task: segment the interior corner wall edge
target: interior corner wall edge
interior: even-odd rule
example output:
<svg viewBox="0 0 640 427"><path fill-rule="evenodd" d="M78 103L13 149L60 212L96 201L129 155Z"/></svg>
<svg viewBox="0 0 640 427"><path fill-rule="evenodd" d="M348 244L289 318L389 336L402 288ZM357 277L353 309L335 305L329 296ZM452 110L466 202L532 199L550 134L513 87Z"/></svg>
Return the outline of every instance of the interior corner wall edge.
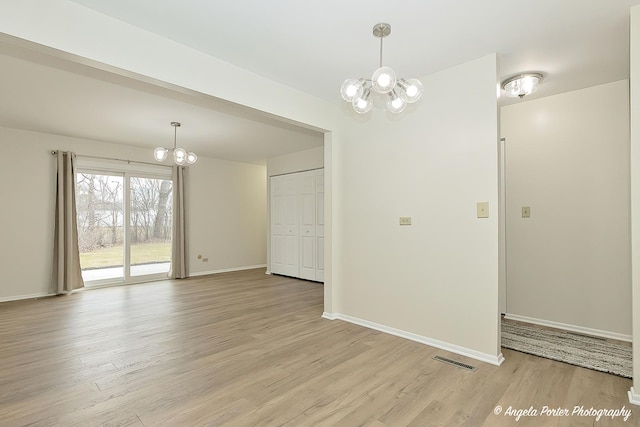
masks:
<svg viewBox="0 0 640 427"><path fill-rule="evenodd" d="M622 80L615 82L502 107L501 113L502 135L506 140L507 207L506 211L507 285L507 313L623 335L631 335L632 318L631 295L629 127L629 81ZM530 207L530 218L522 218L522 207Z"/></svg>
<svg viewBox="0 0 640 427"><path fill-rule="evenodd" d="M633 355L640 355L640 255L640 207L640 6L631 7L630 32L630 127L631 131L630 144L631 174L631 239L632 261L632 307ZM634 385L630 391L630 397L636 405L640 400L640 394L635 394L634 390L640 390L640 363L637 357L634 357L633 371Z"/></svg>
<svg viewBox="0 0 640 427"><path fill-rule="evenodd" d="M0 268L4 272L0 287L0 300L4 301L27 296L48 294L52 268L55 176L55 163L50 151L58 149L74 151L78 154L122 158L148 162L152 156L151 149L100 142L0 127L0 144L7 157L24 160L19 162L6 162L0 170L0 179L6 183L1 191L2 199L7 202L0 212L0 222L6 225L0 248ZM266 232L266 166L212 159L200 156L197 164L188 169L187 208L188 273L226 269L265 264L266 254L264 243ZM209 263L204 263L195 259L199 253L209 258Z"/></svg>
<svg viewBox="0 0 640 427"><path fill-rule="evenodd" d="M374 108L365 120L353 120L346 126L343 144L331 147L339 153L339 165L347 165L334 174L340 193L334 200L340 207L334 209L337 230L333 234L341 240L333 246L340 249L339 266L333 270L342 286L333 287L334 313L462 347L496 358L499 354L498 335L498 178L497 155L498 133L496 87L496 55L487 56L422 78L425 96L398 116L391 116L382 109ZM490 202L490 218L477 219L476 203L480 201ZM399 226L400 216L412 216L412 226Z"/></svg>

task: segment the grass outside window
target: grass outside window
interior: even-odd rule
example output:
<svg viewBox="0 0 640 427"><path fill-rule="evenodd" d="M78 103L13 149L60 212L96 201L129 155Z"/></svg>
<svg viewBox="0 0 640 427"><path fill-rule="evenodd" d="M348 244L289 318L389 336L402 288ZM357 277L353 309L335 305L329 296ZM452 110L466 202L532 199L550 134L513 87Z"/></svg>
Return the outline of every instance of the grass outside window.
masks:
<svg viewBox="0 0 640 427"><path fill-rule="evenodd" d="M119 267L123 266L123 245L118 245L80 254L80 258L81 266L83 270L104 268ZM165 262L170 262L171 258L171 244L168 242L154 243L131 244L131 265L138 265Z"/></svg>

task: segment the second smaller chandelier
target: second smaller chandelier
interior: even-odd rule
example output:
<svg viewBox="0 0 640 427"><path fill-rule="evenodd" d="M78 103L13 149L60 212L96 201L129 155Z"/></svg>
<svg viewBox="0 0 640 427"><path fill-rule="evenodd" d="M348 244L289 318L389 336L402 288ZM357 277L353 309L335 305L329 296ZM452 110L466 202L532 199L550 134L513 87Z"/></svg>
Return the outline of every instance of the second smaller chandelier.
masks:
<svg viewBox="0 0 640 427"><path fill-rule="evenodd" d="M347 102L351 102L355 111L362 114L369 112L373 105L372 91L387 96L386 104L387 110L393 113L400 113L405 109L407 104L418 101L423 94L423 86L419 79L411 79L397 78L393 69L382 66L383 38L391 34L391 26L386 23L378 23L373 28L373 36L380 38L380 61L379 68L375 70L371 78L348 79L343 82L341 89L342 98Z"/></svg>
<svg viewBox="0 0 640 427"><path fill-rule="evenodd" d="M172 151L173 153L174 162L178 165L193 164L197 161L197 155L192 152L187 152L185 149L177 147L177 127L181 127L181 123L177 122L171 122L171 124L174 128L174 146L171 150L163 147L159 147L155 148L154 153L154 159L160 162L164 161L167 157L169 151Z"/></svg>

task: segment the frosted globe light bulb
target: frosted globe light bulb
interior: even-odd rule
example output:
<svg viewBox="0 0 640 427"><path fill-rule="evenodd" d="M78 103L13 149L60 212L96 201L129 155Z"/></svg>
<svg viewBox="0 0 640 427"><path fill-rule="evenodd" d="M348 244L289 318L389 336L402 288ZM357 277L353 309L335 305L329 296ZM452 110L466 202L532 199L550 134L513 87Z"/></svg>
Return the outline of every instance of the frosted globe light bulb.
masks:
<svg viewBox="0 0 640 427"><path fill-rule="evenodd" d="M422 95L423 91L423 86L419 79L412 79L406 80L401 78L398 84L404 91L405 101L409 103L413 103L419 100Z"/></svg>
<svg viewBox="0 0 640 427"><path fill-rule="evenodd" d="M354 109L357 113L362 114L366 113L371 110L373 106L373 102L368 89L362 96L353 100L352 104Z"/></svg>
<svg viewBox="0 0 640 427"><path fill-rule="evenodd" d="M394 114L402 112L406 107L407 104L406 99L406 95L401 90L398 94L395 90L389 94L389 98L387 104L387 110Z"/></svg>
<svg viewBox="0 0 640 427"><path fill-rule="evenodd" d="M365 109L367 105L368 104L366 100L362 99L358 99L356 102L356 107L357 105L358 109Z"/></svg>
<svg viewBox="0 0 640 427"><path fill-rule="evenodd" d="M372 78L373 88L376 92L384 94L392 91L396 84L396 77L395 73L392 68L386 67L381 67L373 72Z"/></svg>
<svg viewBox="0 0 640 427"><path fill-rule="evenodd" d="M363 91L363 86L360 80L353 79L348 79L343 82L341 89L341 94L342 98L346 101L351 102L355 99L361 96Z"/></svg>
<svg viewBox="0 0 640 427"><path fill-rule="evenodd" d="M186 163L190 164L194 164L197 160L197 156L195 153L191 152L188 152L186 156Z"/></svg>
<svg viewBox="0 0 640 427"><path fill-rule="evenodd" d="M179 165L184 165L186 161L187 155L185 150L181 148L178 148L174 150L174 162Z"/></svg>
<svg viewBox="0 0 640 427"><path fill-rule="evenodd" d="M154 156L155 160L159 161L163 161L165 160L167 156L168 150L163 147L156 147L154 151Z"/></svg>
<svg viewBox="0 0 640 427"><path fill-rule="evenodd" d="M385 87L385 88L390 86L391 78L388 74L382 74L378 77L377 82L377 84L381 87Z"/></svg>

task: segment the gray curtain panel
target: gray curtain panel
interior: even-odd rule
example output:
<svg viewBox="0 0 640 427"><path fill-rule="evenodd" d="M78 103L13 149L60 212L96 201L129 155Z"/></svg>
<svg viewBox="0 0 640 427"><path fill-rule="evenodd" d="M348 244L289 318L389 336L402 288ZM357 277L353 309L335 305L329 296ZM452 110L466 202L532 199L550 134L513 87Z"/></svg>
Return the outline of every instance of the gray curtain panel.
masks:
<svg viewBox="0 0 640 427"><path fill-rule="evenodd" d="M169 274L170 279L181 279L187 277L186 264L185 224L185 212L184 191L185 187L184 180L184 172L185 168L180 166L174 166L172 174L173 176L173 213L172 236L172 247L171 268Z"/></svg>
<svg viewBox="0 0 640 427"><path fill-rule="evenodd" d="M75 192L75 153L57 151L57 177L54 239L53 280L55 289L57 294L67 293L85 286L82 278L79 254Z"/></svg>

